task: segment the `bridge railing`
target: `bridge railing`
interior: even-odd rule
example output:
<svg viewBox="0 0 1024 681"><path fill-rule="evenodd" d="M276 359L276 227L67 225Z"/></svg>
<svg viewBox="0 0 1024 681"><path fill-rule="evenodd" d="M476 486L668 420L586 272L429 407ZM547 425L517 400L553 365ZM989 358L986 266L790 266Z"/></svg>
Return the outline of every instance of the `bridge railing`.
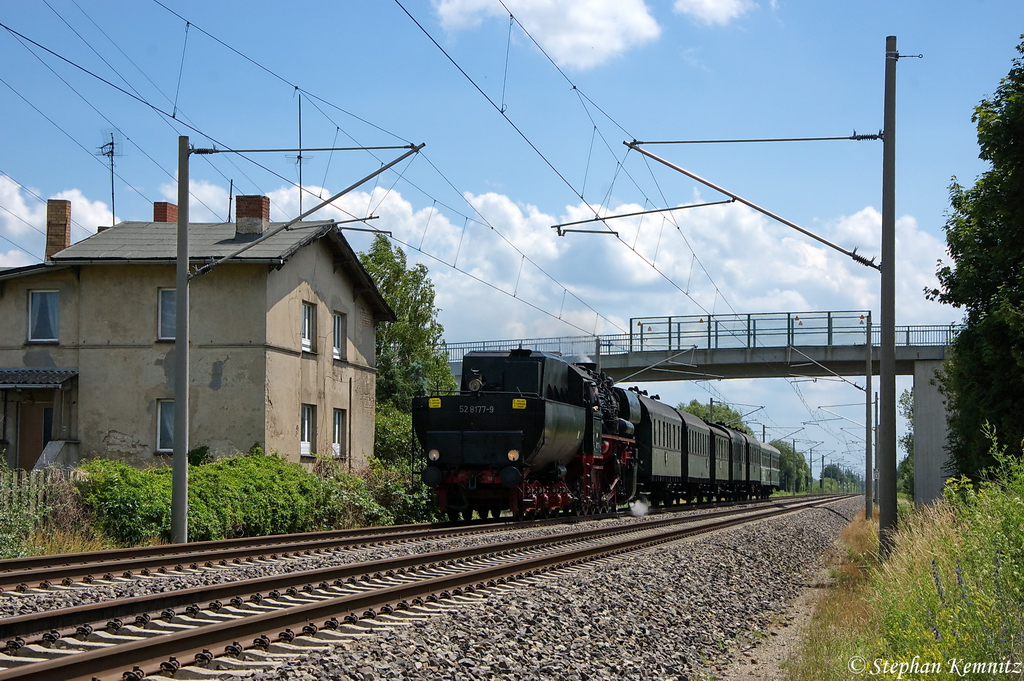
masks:
<svg viewBox="0 0 1024 681"><path fill-rule="evenodd" d="M868 313L860 311L738 314L699 316L639 317L630 320L631 333L594 336L578 336L447 343L445 347L450 362L459 362L465 353L471 351L506 351L522 347L576 357L593 357L599 349L602 355L624 354L630 352L683 350L693 348L704 349L865 345ZM959 325L938 325L896 326L896 344L904 346L947 346L961 329ZM880 344L880 329L875 323L872 327L872 345Z"/></svg>

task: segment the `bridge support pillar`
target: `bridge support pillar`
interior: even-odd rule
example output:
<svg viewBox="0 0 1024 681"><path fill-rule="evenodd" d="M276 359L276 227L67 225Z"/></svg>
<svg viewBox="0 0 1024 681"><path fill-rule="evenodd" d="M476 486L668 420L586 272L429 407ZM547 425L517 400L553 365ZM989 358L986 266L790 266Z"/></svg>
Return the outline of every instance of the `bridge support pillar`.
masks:
<svg viewBox="0 0 1024 681"><path fill-rule="evenodd" d="M944 469L949 457L946 450L947 430L945 403L936 384L935 372L943 362L934 360L922 360L914 362L914 497L915 503L930 503L941 498L947 474Z"/></svg>

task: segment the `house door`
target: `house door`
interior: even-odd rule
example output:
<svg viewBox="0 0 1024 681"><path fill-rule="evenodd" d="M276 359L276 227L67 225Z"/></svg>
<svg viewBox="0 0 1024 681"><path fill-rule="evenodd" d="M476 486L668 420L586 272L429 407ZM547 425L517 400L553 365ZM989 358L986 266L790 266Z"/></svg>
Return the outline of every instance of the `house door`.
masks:
<svg viewBox="0 0 1024 681"><path fill-rule="evenodd" d="M20 404L19 423L18 461L16 467L26 470L31 470L51 438L53 423L53 403L25 403Z"/></svg>

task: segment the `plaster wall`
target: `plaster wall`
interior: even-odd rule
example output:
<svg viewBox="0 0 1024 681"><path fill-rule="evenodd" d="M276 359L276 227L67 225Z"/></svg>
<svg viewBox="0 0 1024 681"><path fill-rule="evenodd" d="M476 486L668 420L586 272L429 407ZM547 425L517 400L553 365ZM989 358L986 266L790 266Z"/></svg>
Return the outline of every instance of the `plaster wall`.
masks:
<svg viewBox="0 0 1024 681"><path fill-rule="evenodd" d="M77 268L59 269L55 268L21 278L0 282L0 359L0 368L44 368L77 369L79 355L79 326L78 301L80 286ZM54 439L74 441L79 437L76 378L64 385L65 390L44 389L3 390L0 399L0 461L11 467L20 467L23 463L18 459L21 407L26 404L47 403L53 406L53 422L51 434ZM58 343L28 341L29 291L58 290Z"/></svg>
<svg viewBox="0 0 1024 681"><path fill-rule="evenodd" d="M94 265L82 269L79 413L83 456L118 457L136 465L167 462L169 456L157 452L157 401L174 399L174 342L158 339L159 289L175 287L173 265ZM190 447L206 445L216 454L230 454L263 441L263 317L263 266L228 265L190 283Z"/></svg>
<svg viewBox="0 0 1024 681"><path fill-rule="evenodd" d="M266 444L269 450L276 451L292 460L300 460L300 412L303 404L315 406L314 454L331 456L332 452L334 410L345 410L341 448L351 469L361 467L373 453L375 371L371 365L375 354L375 329L371 313L363 300L356 297L353 282L335 260L334 254L322 241L296 252L283 269L271 271L266 288L266 325L267 347L265 397L267 404ZM313 350L302 351L301 328L304 303L313 304L316 310ZM342 360L333 357L334 313L344 314L345 326Z"/></svg>

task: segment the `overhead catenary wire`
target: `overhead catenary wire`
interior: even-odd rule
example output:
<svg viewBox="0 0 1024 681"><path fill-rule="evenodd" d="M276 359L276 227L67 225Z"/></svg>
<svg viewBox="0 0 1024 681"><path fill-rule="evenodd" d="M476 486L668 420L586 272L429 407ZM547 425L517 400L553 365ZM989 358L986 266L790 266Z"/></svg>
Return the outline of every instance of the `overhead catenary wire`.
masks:
<svg viewBox="0 0 1024 681"><path fill-rule="evenodd" d="M419 23L398 0L395 0L405 12L427 36L456 67L485 98L494 106L499 109L499 113L503 115L518 133L526 139L525 135L521 132L517 126L510 120L503 110L502 112L499 107L495 106L494 103L473 80L443 48L433 38ZM696 301L689 293L689 281L685 290L680 288L672 279L660 271L654 264L654 263L643 256L634 249L631 249L643 260L649 264L652 268L679 290L682 292L695 303L697 303L698 307L709 315L713 313L710 312ZM560 67L554 62L543 48L529 33L520 23L521 27L527 35L555 67L565 80L571 84L574 91L576 91L581 98L585 96L579 90L573 82L568 77ZM723 300L729 308L731 310L735 313L735 310L725 297L721 295L721 291L717 285L715 285L715 302L721 296ZM585 204L586 202L581 193L576 191L563 175L562 175L555 170L556 173L569 188L573 190L580 198ZM857 261L867 265L872 266L871 263L861 256L856 255L855 251L852 253L846 253ZM692 247L690 249L695 261L701 265L701 268L705 273L711 279L710 275L707 270L700 261ZM549 166L551 166L551 164L529 139L527 139L528 144L534 149ZM595 104L593 105L610 120L615 121ZM677 229L686 242L686 239L678 225L676 225ZM727 192L723 192L738 200L740 197L733 196ZM616 235L623 244L629 247L621 238ZM808 405L804 404L810 414L812 413ZM617 166L616 174L621 166L621 161ZM624 128L621 125L617 126L625 132L626 132ZM502 1L502 6L508 11L507 5L506 7ZM691 271L690 275L692 276L692 262L691 265ZM593 103L588 96L587 100ZM595 217L599 217L596 213L595 211ZM794 225L795 228L799 229L799 228ZM711 280L714 285L713 278L712 280ZM511 12L509 12L511 18ZM651 155L654 159L653 155ZM687 243L689 247L688 241Z"/></svg>
<svg viewBox="0 0 1024 681"><path fill-rule="evenodd" d="M568 289L563 288L563 295L568 292ZM467 221L465 225L464 226L464 230L468 225L468 219L467 217ZM577 93L582 97L584 97L586 96L581 93ZM697 257L695 253L694 254L694 258L696 258ZM592 101L588 99L590 98L586 98L589 100L587 101ZM179 112L174 112L177 113ZM492 228L493 230L493 225ZM724 295L723 298L724 300ZM610 118L609 120L611 120ZM688 286L687 288L689 288ZM678 229L678 226L677 227Z"/></svg>

